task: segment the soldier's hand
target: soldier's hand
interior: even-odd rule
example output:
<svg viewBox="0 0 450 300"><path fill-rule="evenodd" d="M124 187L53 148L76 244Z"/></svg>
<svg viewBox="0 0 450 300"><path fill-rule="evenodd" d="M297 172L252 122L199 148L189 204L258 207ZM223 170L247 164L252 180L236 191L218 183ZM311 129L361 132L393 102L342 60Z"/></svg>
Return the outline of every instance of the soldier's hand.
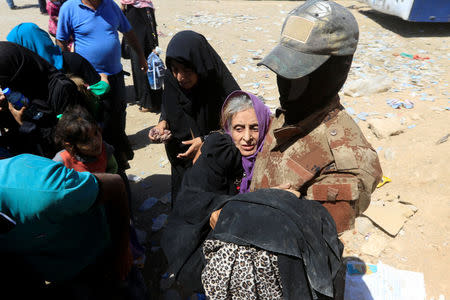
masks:
<svg viewBox="0 0 450 300"><path fill-rule="evenodd" d="M300 196L300 192L296 190L291 188L291 184L290 183L286 183L282 184L271 188L284 190L290 192L296 196L298 199Z"/></svg>

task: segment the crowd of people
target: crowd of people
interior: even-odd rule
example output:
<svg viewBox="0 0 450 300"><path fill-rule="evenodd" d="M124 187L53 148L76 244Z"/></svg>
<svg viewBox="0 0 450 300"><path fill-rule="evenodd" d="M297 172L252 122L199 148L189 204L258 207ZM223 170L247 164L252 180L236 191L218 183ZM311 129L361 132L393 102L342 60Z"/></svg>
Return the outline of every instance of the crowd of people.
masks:
<svg viewBox="0 0 450 300"><path fill-rule="evenodd" d="M161 235L161 244L168 268L161 282L161 291L175 290L184 298L199 292L209 299L339 299L342 295L343 246L338 234L353 228L356 216L368 207L371 194L382 177L377 154L340 103L338 93L346 81L358 40L358 23L346 8L328 0L309 0L289 13L283 25L279 44L259 63L276 73L281 106L274 115L259 97L241 89L219 55L203 35L189 30L176 33L167 46L164 86L160 91L149 88L146 59L158 45L154 7L150 0L121 0L121 8L111 0L68 0L56 8L56 18L50 18L49 34L31 22L17 25L0 44L0 146L0 250L3 268L0 282L17 296L30 295L58 299L150 299L137 263L146 251L137 240L130 211L131 192L125 172L134 154L125 132L126 119L125 88L121 58L126 47L131 60L135 95L143 112L161 112L159 122L148 131L152 143L164 143L171 166L171 213ZM124 40L120 43L118 31L123 32Z"/></svg>

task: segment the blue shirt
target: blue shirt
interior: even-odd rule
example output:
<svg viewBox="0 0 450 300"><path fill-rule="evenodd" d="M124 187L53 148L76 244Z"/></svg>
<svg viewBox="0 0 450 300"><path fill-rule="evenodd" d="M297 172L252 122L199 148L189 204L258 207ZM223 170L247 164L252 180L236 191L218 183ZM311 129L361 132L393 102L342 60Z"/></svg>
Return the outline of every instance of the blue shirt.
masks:
<svg viewBox="0 0 450 300"><path fill-rule="evenodd" d="M98 256L102 254L110 242L110 234L103 206L95 204L98 193L98 184L95 176L87 172L77 172L49 159L29 154L24 154L0 161L0 211L11 217L16 223L15 227L6 234L0 234L0 253L11 252L19 254L39 272L46 281L57 281L69 279L76 275L84 268L95 261Z"/></svg>
<svg viewBox="0 0 450 300"><path fill-rule="evenodd" d="M58 24L56 38L63 41L68 41L71 35L75 38L75 51L88 60L99 73L105 73L109 75L117 74L122 70L121 59L121 48L118 35L118 31L124 33L129 32L132 28L128 21L116 3L111 0L103 0L96 11L83 4L81 0L69 0L62 5L59 14Z"/></svg>

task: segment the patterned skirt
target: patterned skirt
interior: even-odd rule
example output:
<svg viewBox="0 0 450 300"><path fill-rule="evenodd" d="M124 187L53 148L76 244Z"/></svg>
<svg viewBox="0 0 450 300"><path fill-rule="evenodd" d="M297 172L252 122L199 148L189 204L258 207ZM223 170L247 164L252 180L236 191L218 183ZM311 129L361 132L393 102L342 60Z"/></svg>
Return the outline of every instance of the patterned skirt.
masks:
<svg viewBox="0 0 450 300"><path fill-rule="evenodd" d="M201 280L207 297L211 300L232 300L236 299L261 300L270 300L283 299L281 281L276 255L269 252L248 246L242 246L215 240L206 240L203 245L203 251L206 261L206 265L202 272Z"/></svg>

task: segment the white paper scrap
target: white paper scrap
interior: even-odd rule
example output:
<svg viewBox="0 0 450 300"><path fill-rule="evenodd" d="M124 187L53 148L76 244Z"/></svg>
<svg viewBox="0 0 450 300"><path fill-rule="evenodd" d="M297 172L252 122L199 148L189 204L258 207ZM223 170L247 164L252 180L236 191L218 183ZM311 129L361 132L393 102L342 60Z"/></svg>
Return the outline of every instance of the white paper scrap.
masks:
<svg viewBox="0 0 450 300"><path fill-rule="evenodd" d="M368 265L358 262L348 262L347 267L346 282L344 300L425 300L426 298L424 279L423 273L409 271L396 269L380 262L376 265ZM365 275L360 270L366 269Z"/></svg>

